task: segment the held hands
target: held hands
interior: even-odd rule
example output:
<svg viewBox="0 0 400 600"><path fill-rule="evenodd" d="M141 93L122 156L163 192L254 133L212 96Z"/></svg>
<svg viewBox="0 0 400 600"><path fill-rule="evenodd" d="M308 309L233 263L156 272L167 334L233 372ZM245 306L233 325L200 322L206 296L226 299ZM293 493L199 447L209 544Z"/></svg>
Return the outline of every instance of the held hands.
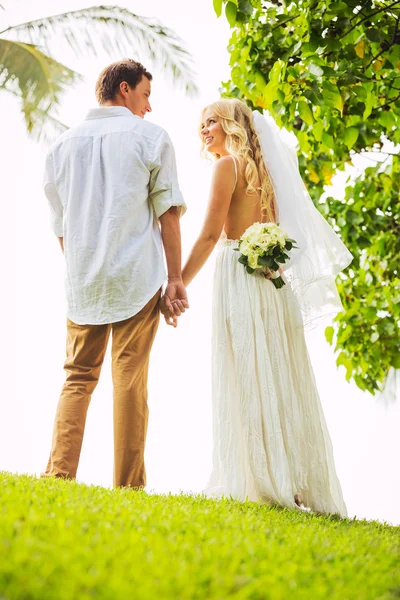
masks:
<svg viewBox="0 0 400 600"><path fill-rule="evenodd" d="M272 275L275 273L280 273L278 274L282 276L283 272L282 268L279 268L278 271L275 272L270 270L269 268L267 272L265 272L265 275L264 275L266 279L272 279Z"/></svg>
<svg viewBox="0 0 400 600"><path fill-rule="evenodd" d="M176 278L168 281L168 284L160 301L160 309L167 324L176 328L178 323L178 317L186 311L189 307L186 290L181 278Z"/></svg>

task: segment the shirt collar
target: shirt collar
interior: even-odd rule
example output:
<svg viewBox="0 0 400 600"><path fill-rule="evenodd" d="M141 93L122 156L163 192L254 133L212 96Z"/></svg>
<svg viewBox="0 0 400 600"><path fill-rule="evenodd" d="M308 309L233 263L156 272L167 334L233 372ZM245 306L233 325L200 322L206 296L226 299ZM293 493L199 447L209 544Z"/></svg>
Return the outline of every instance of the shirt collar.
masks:
<svg viewBox="0 0 400 600"><path fill-rule="evenodd" d="M128 108L121 106L104 106L99 108L91 109L87 114L85 120L113 117L122 116L126 117L128 116L135 117L139 118L131 112Z"/></svg>

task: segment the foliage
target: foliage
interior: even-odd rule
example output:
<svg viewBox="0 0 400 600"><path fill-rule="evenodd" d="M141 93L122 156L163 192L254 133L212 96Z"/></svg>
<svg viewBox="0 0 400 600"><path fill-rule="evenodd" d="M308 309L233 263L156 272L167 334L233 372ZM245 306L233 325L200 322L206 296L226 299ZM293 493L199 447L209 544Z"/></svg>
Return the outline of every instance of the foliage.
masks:
<svg viewBox="0 0 400 600"><path fill-rule="evenodd" d="M58 101L61 93L79 79L79 75L72 70L43 53L35 45L0 39L0 89L5 90L19 98L27 129L29 133L35 131L44 132L44 122L51 118L48 113ZM51 129L61 133L66 127L56 119L48 123Z"/></svg>
<svg viewBox="0 0 400 600"><path fill-rule="evenodd" d="M390 368L399 368L400 343L399 338L400 313L399 292L399 159L387 153L385 164L370 168L347 186L345 202L330 198L320 204L320 198L335 173L352 164L354 156L368 151L381 158L385 145L395 149L400 142L400 1L350 0L346 2L329 0L301 0L295 3L282 0L214 0L215 12L220 15L223 8L233 29L230 45L231 80L223 84L224 95L244 98L253 108L268 109L277 123L295 134L299 145L299 162L303 178L314 201L326 217L337 227L356 260L339 282L345 309L336 319L336 346L339 364L345 365L348 379L353 379L359 387L373 393L381 387ZM333 331L329 328L326 339L333 341Z"/></svg>
<svg viewBox="0 0 400 600"><path fill-rule="evenodd" d="M341 600L348 598L365 600L397 598L400 590L399 555L399 532L397 528L374 522L344 520L313 515L303 511L289 511L248 502L214 501L197 496L159 496L124 489L112 490L85 486L70 481L46 480L0 473L0 596L8 600L50 600L134 598L140 600L247 598L254 600L293 598L297 600Z"/></svg>
<svg viewBox="0 0 400 600"><path fill-rule="evenodd" d="M338 226L348 246L359 249L355 256L347 277L337 282L345 310L336 317L337 328L335 337L332 327L325 330L328 341L335 339L336 350L340 350L337 360L337 365L345 365L347 378L353 377L360 389L375 390L376 382L385 380L388 364L400 369L399 335L398 328L400 313L400 279L399 275L400 253L399 247L400 231L399 212L400 160L396 158L385 167L381 165L370 167L346 189L345 203L331 197L327 198L328 215Z"/></svg>
<svg viewBox="0 0 400 600"><path fill-rule="evenodd" d="M23 113L28 131L38 137L50 138L66 128L54 115L62 92L81 78L79 74L53 59L50 54L52 45L60 47L60 40L66 43L78 57L95 54L100 51L105 51L116 60L116 55L147 58L172 77L175 82L184 86L186 93L194 94L197 90L192 69L190 56L179 37L170 29L153 20L134 14L127 9L116 6L98 6L53 16L6 28L0 32L0 88L20 98Z"/></svg>

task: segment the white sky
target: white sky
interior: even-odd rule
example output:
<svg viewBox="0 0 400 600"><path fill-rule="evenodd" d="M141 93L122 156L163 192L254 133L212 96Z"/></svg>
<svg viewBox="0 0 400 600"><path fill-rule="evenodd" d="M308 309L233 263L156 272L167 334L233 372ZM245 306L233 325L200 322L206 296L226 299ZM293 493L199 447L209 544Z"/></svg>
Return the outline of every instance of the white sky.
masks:
<svg viewBox="0 0 400 600"><path fill-rule="evenodd" d="M0 470L40 474L47 462L55 410L64 377L63 364L65 353L65 307L63 283L63 257L49 226L47 205L41 188L41 181L45 149L27 138L16 100L2 93L0 97L0 156L1 174L0 201L1 313L3 317L1 332ZM153 349L149 385L150 419L146 455L149 488L159 492L201 491L210 473L212 440L210 381L211 361L211 300L213 256L189 289L191 309L181 320L177 331L162 324ZM400 520L400 473L398 467L400 444L400 402L388 407L344 381L344 368L336 370L333 353L325 342L322 327L307 337L323 405L334 445L337 468L350 514L362 518L375 518L398 524ZM206 205L211 166L200 159L196 126L201 108L218 97L219 83L229 77L227 46L229 31L226 21L214 17L211 0L192 2L185 0L119 2L142 16L155 17L178 33L186 42L194 57L201 95L191 101L165 81L162 74L142 56L131 56L142 61L154 74L152 98L153 112L148 118L168 130L176 149L180 185L189 209L182 222L184 257L198 233ZM112 388L109 354L104 365L101 379L90 406L78 477L82 482L107 486L112 483ZM64 97L60 111L60 119L71 125L82 119L95 102L93 90L98 73L108 63L121 58L118 54L78 60L69 53L54 51L54 57L83 73L85 81ZM4 1L6 13L0 11L0 29L27 20L95 4L76 0L39 0L32 4L27 0Z"/></svg>

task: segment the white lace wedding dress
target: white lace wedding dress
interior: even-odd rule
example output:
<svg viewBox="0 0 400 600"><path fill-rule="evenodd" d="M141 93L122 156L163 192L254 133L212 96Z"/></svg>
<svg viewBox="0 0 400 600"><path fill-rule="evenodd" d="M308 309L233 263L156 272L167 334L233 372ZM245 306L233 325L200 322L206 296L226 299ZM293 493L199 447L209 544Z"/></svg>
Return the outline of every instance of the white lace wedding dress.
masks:
<svg viewBox="0 0 400 600"><path fill-rule="evenodd" d="M338 514L343 517L347 514L335 468L332 446L322 409L305 341L300 309L289 284L277 290L271 282L257 274L249 275L238 261L237 241L223 240L217 258L214 285L213 326L213 425L214 446L212 475L204 493L214 497L228 496L235 499L267 502L296 508L295 497L299 497L305 506L322 513Z"/></svg>

